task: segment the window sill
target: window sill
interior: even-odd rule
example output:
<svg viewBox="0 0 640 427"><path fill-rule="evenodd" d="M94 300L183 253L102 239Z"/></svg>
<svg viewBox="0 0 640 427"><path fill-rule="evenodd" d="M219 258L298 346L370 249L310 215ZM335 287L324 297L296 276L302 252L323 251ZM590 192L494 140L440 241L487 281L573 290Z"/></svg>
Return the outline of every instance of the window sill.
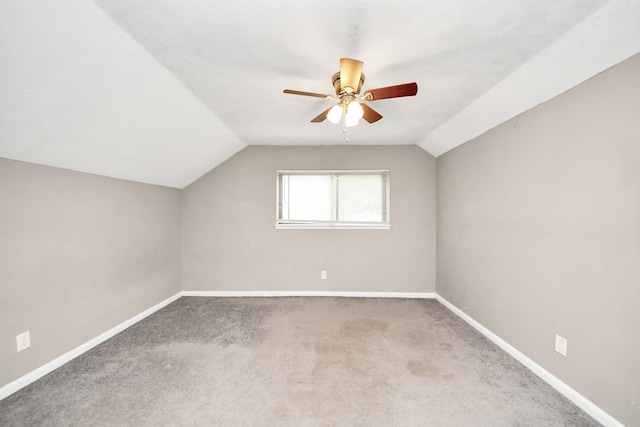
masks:
<svg viewBox="0 0 640 427"><path fill-rule="evenodd" d="M364 229L387 230L391 228L391 224L274 224L275 229Z"/></svg>

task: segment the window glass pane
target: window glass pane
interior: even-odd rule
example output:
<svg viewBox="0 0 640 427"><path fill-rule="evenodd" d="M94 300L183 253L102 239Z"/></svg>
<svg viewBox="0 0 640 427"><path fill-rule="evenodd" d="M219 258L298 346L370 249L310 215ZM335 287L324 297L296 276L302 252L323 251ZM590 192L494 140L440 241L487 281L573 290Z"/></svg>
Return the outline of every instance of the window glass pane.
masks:
<svg viewBox="0 0 640 427"><path fill-rule="evenodd" d="M386 201L384 200L386 185L384 181L384 176L379 174L372 175L346 174L339 174L337 180L337 220L348 222L382 222L386 221Z"/></svg>
<svg viewBox="0 0 640 427"><path fill-rule="evenodd" d="M389 214L388 181L389 171L374 170L315 170L313 171L277 171L278 177L278 215L276 227L291 228L311 228L322 227L389 228Z"/></svg>
<svg viewBox="0 0 640 427"><path fill-rule="evenodd" d="M287 220L298 220L331 221L331 175L283 175L283 189L285 191L284 198L282 202L282 219Z"/></svg>

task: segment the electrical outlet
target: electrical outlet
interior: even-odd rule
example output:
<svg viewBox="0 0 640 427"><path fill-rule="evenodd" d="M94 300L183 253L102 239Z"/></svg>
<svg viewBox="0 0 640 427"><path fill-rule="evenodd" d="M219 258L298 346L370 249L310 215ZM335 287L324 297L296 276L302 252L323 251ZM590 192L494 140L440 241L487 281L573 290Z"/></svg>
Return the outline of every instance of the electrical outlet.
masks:
<svg viewBox="0 0 640 427"><path fill-rule="evenodd" d="M326 270L322 270L321 273L321 279L326 280L327 278L327 272Z"/></svg>
<svg viewBox="0 0 640 427"><path fill-rule="evenodd" d="M20 352L30 347L31 346L30 339L30 332L28 331L26 332L16 336L17 344L17 351Z"/></svg>
<svg viewBox="0 0 640 427"><path fill-rule="evenodd" d="M562 355L566 357L567 349L567 340L564 338L558 335L556 335L555 340L555 351Z"/></svg>

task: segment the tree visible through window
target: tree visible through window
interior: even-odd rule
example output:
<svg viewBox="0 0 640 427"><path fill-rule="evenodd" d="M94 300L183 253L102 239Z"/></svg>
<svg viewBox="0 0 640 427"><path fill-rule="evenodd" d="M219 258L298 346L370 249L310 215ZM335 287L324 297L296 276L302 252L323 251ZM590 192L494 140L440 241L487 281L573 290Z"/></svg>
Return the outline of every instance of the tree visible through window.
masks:
<svg viewBox="0 0 640 427"><path fill-rule="evenodd" d="M352 170L344 171L332 170L330 171L277 171L278 188L277 213L277 226L296 228L337 227L370 228L389 228L389 170Z"/></svg>

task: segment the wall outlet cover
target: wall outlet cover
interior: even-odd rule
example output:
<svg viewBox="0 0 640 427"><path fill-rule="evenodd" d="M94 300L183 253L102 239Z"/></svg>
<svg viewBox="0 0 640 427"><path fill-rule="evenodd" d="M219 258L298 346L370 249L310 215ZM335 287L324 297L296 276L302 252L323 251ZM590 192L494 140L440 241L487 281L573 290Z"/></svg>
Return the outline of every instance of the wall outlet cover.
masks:
<svg viewBox="0 0 640 427"><path fill-rule="evenodd" d="M555 340L555 351L562 355L566 357L567 349L567 340L564 338L558 335L556 335Z"/></svg>
<svg viewBox="0 0 640 427"><path fill-rule="evenodd" d="M28 331L16 336L17 346L17 351L20 352L30 347L31 346L30 337L30 332Z"/></svg>

